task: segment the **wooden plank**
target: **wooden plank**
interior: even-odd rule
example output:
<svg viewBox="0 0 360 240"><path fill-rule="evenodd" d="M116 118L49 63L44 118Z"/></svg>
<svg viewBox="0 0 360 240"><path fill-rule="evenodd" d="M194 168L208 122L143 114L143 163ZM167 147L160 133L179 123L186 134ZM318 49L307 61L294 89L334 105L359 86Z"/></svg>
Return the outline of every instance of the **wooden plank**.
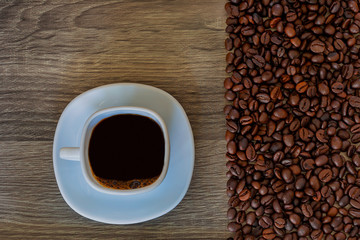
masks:
<svg viewBox="0 0 360 240"><path fill-rule="evenodd" d="M227 237L226 224L227 198L225 194L226 173L224 155L225 143L222 139L225 131L222 110L224 105L222 81L225 76L225 51L223 47L225 22L224 1L176 0L122 0L116 1L94 0L83 1L75 0L10 0L0 2L0 113L0 239L92 239L223 239ZM196 163L193 180L189 192L179 206L167 215L146 223L127 226L115 226L98 223L79 216L66 205L57 188L52 167L52 142L57 121L63 109L76 95L95 87L116 82L132 82L148 84L164 89L178 99L188 113L196 140Z"/></svg>

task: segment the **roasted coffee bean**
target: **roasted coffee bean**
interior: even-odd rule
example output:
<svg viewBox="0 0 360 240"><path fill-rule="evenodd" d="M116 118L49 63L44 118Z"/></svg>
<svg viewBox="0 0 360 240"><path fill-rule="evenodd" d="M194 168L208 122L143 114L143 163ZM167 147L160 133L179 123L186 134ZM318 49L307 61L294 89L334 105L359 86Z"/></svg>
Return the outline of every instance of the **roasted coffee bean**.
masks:
<svg viewBox="0 0 360 240"><path fill-rule="evenodd" d="M360 209L360 199L351 199L350 201L350 205L355 208L358 209Z"/></svg>
<svg viewBox="0 0 360 240"><path fill-rule="evenodd" d="M245 189L239 193L239 199L242 201L246 201L250 198L251 194L251 192L247 189Z"/></svg>
<svg viewBox="0 0 360 240"><path fill-rule="evenodd" d="M300 225L297 229L297 235L300 237L304 237L309 235L311 230L310 231L310 227L307 225Z"/></svg>
<svg viewBox="0 0 360 240"><path fill-rule="evenodd" d="M328 156L325 155L322 155L318 156L315 160L315 164L319 167L323 166L328 163L329 159Z"/></svg>
<svg viewBox="0 0 360 240"><path fill-rule="evenodd" d="M268 228L272 226L273 224L273 220L270 218L266 216L262 216L259 220L259 225L263 228Z"/></svg>
<svg viewBox="0 0 360 240"><path fill-rule="evenodd" d="M320 220L315 217L311 217L309 220L310 225L312 228L317 230L320 229L322 224Z"/></svg>
<svg viewBox="0 0 360 240"><path fill-rule="evenodd" d="M294 136L292 135L284 135L283 138L284 144L288 147L293 147L295 143L294 140Z"/></svg>
<svg viewBox="0 0 360 240"><path fill-rule="evenodd" d="M278 99L281 95L281 91L280 87L276 86L275 86L271 92L270 95L270 97L273 101L274 100Z"/></svg>
<svg viewBox="0 0 360 240"><path fill-rule="evenodd" d="M277 218L274 220L274 224L277 228L282 229L285 227L286 222L284 218Z"/></svg>
<svg viewBox="0 0 360 240"><path fill-rule="evenodd" d="M342 147L342 142L340 138L336 136L335 136L331 138L331 142L330 142L332 149L337 150L341 149Z"/></svg>
<svg viewBox="0 0 360 240"><path fill-rule="evenodd" d="M269 103L271 100L270 96L268 94L264 93L260 93L256 95L257 100L261 103Z"/></svg>
<svg viewBox="0 0 360 240"><path fill-rule="evenodd" d="M233 220L235 217L237 213L236 209L234 208L229 208L227 214L227 216L229 220Z"/></svg>
<svg viewBox="0 0 360 240"><path fill-rule="evenodd" d="M271 228L266 228L268 229L264 229L262 233L263 238L268 239L266 240L271 240L275 238L276 236L276 234L275 234L273 229Z"/></svg>
<svg viewBox="0 0 360 240"><path fill-rule="evenodd" d="M360 188L355 186L354 186L352 187L351 187L348 193L350 197L350 198L354 199L358 199L356 198L360 197Z"/></svg>
<svg viewBox="0 0 360 240"><path fill-rule="evenodd" d="M299 83L296 86L296 91L300 93L304 93L308 90L308 86L309 87L307 82L304 81ZM295 104L296 103L291 104L295 106L296 104L297 106L297 103ZM293 99L292 101L290 97L290 102L293 102Z"/></svg>
<svg viewBox="0 0 360 240"><path fill-rule="evenodd" d="M323 170L319 173L319 177L320 181L321 181L325 183L329 182L332 178L332 171L329 169L325 169Z"/></svg>
<svg viewBox="0 0 360 240"><path fill-rule="evenodd" d="M312 240L322 240L324 235L323 231L319 230L315 230L311 232L311 236L310 234Z"/></svg>
<svg viewBox="0 0 360 240"><path fill-rule="evenodd" d="M312 217L313 213L313 210L310 204L303 204L301 207L302 212L304 216L308 218Z"/></svg>
<svg viewBox="0 0 360 240"><path fill-rule="evenodd" d="M353 134L360 133L360 124L357 124L353 125L350 129L351 133Z"/></svg>
<svg viewBox="0 0 360 240"><path fill-rule="evenodd" d="M355 208L350 208L349 211L349 215L355 218L360 218L360 210Z"/></svg>
<svg viewBox="0 0 360 240"><path fill-rule="evenodd" d="M347 65L344 65L342 69L342 75L345 79L349 79L353 76L354 72L354 66L351 64ZM353 96L351 97L355 97L357 96Z"/></svg>
<svg viewBox="0 0 360 240"><path fill-rule="evenodd" d="M360 133L358 133L356 134L351 137L351 141L356 144L357 143L359 143L360 141Z"/></svg>
<svg viewBox="0 0 360 240"><path fill-rule="evenodd" d="M325 43L319 40L317 40L313 41L310 45L310 48L312 52L316 53L320 53L324 52L325 48Z"/></svg>
<svg viewBox="0 0 360 240"><path fill-rule="evenodd" d="M349 103L352 107L359 108L360 108L360 97L352 96L349 98Z"/></svg>
<svg viewBox="0 0 360 240"><path fill-rule="evenodd" d="M283 180L287 183L291 183L294 179L293 174L290 169L286 168L285 167L282 171L281 175L282 175Z"/></svg>
<svg viewBox="0 0 360 240"><path fill-rule="evenodd" d="M226 50L227 50L229 51L233 49L233 40L231 38L227 38L225 41L225 46Z"/></svg>
<svg viewBox="0 0 360 240"><path fill-rule="evenodd" d="M290 215L289 218L290 222L295 225L299 225L301 223L301 219L300 216L294 213Z"/></svg>
<svg viewBox="0 0 360 240"><path fill-rule="evenodd" d="M241 29L241 34L244 36L250 36L254 34L255 34L255 29L253 27L249 26L246 26Z"/></svg>
<svg viewBox="0 0 360 240"><path fill-rule="evenodd" d="M320 189L321 185L318 177L316 176L312 176L309 180L310 185L314 191L318 191Z"/></svg>
<svg viewBox="0 0 360 240"><path fill-rule="evenodd" d="M338 202L338 203L340 207L344 207L349 204L350 200L351 199L347 196L343 196Z"/></svg>
<svg viewBox="0 0 360 240"><path fill-rule="evenodd" d="M253 63L259 67L262 68L264 67L266 62L264 58L263 57L259 55L255 55L252 59Z"/></svg>
<svg viewBox="0 0 360 240"><path fill-rule="evenodd" d="M246 149L246 156L249 161L252 161L256 159L256 151L252 145L250 143Z"/></svg>
<svg viewBox="0 0 360 240"><path fill-rule="evenodd" d="M228 224L228 227L227 227L230 232L236 232L240 230L241 229L241 225L235 222L232 222Z"/></svg>
<svg viewBox="0 0 360 240"><path fill-rule="evenodd" d="M264 72L261 76L261 79L265 82L269 81L273 79L273 73L269 71Z"/></svg>

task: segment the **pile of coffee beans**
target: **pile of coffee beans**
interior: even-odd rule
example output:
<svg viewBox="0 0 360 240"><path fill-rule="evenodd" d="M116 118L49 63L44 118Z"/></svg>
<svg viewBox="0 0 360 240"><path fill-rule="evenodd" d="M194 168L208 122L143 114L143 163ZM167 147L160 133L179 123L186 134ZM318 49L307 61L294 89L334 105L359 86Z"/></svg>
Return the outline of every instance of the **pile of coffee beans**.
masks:
<svg viewBox="0 0 360 240"><path fill-rule="evenodd" d="M226 117L227 165L229 179L227 183L229 231L233 232L230 238L235 240L272 239L355 240L360 238L360 61L359 57L360 37L360 23L359 0L229 0L224 7L228 15L226 31L229 36L225 41L225 48L229 51L226 57L227 66L226 72L232 75L224 80L225 98L232 103L224 108Z"/></svg>

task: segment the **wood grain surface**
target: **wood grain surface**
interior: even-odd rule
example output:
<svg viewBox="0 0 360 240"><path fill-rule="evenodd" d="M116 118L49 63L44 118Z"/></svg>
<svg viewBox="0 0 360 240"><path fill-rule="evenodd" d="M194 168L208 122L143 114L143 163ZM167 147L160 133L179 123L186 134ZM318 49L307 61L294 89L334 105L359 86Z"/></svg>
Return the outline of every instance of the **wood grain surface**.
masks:
<svg viewBox="0 0 360 240"><path fill-rule="evenodd" d="M0 0L0 198L0 239L225 239L229 234L226 229L227 198L225 193L226 173L224 154L225 144L223 138L225 130L222 112L224 104L222 83L225 76L225 51L223 46L225 23L224 0L106 0L22 0ZM196 162L191 186L183 201L171 212L157 219L144 223L127 226L107 225L89 220L78 215L65 203L57 187L52 166L52 142L58 118L67 104L80 93L98 86L119 82L132 82L148 84L161 88L173 95L184 107L192 124L196 145Z"/></svg>

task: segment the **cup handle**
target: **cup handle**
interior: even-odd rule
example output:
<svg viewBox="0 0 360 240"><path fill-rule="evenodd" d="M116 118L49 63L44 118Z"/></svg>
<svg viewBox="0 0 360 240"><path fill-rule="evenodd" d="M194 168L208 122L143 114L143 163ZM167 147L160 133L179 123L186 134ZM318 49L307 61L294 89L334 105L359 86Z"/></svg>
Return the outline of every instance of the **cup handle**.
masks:
<svg viewBox="0 0 360 240"><path fill-rule="evenodd" d="M61 148L60 151L60 158L64 159L65 160L76 161L80 161L80 148L72 147L68 147L64 148Z"/></svg>

